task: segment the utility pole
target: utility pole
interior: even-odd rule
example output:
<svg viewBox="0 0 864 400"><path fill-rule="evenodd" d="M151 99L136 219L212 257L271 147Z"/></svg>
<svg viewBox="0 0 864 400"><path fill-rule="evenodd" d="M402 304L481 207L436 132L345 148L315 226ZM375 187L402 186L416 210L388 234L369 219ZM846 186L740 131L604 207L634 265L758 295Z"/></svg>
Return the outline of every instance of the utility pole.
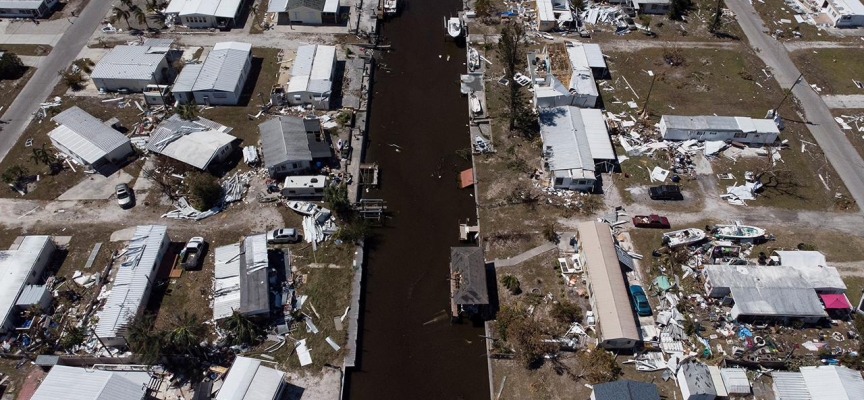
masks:
<svg viewBox="0 0 864 400"><path fill-rule="evenodd" d="M792 92L792 91L797 84L803 81L803 73L801 73L790 88L786 92L783 98L780 102L772 111L773 116L776 116L778 112L780 107L785 101Z"/></svg>
<svg viewBox="0 0 864 400"><path fill-rule="evenodd" d="M650 83L649 91L643 104L643 107L640 113L640 118L646 119L648 116L648 111L647 107L648 101L650 98L656 78L656 75L652 72L654 71L649 71L648 73L652 78L651 85Z"/></svg>

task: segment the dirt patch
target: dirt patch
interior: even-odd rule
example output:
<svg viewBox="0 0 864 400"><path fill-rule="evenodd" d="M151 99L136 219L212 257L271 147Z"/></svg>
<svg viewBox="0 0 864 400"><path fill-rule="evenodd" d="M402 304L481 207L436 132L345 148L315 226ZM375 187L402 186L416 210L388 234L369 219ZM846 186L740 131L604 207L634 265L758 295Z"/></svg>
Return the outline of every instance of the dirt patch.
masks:
<svg viewBox="0 0 864 400"><path fill-rule="evenodd" d="M54 49L49 45L40 45L18 44L0 44L0 51L5 51L13 53L19 56L46 56Z"/></svg>

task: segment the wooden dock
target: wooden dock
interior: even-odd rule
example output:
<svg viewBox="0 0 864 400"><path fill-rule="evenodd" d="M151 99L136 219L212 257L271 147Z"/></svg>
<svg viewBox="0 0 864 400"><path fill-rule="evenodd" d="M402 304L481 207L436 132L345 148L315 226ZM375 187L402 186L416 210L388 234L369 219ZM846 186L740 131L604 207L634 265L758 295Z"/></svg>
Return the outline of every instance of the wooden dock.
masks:
<svg viewBox="0 0 864 400"><path fill-rule="evenodd" d="M346 346L347 353L343 362L343 370L346 368L353 368L356 364L358 328L360 313L360 299L362 287L363 264L364 254L364 246L362 242L356 248L354 262L353 261L354 276L352 281L352 285L350 303L350 309L347 316L348 320L348 340Z"/></svg>

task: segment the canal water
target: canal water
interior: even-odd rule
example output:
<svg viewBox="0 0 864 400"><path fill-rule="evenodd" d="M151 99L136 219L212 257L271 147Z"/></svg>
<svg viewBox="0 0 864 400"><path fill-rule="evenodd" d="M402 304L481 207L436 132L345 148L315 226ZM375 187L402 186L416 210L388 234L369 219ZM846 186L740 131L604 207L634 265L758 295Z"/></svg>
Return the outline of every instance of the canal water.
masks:
<svg viewBox="0 0 864 400"><path fill-rule="evenodd" d="M393 51L378 58L379 69L375 72L366 162L378 162L381 172L381 189L362 194L366 198L386 199L391 215L370 245L366 271L357 368L346 377L349 399L481 399L490 397L482 327L470 323L451 324L447 311L449 307L449 248L458 245L458 224L467 220L475 221L473 190L457 188L457 172L470 167L470 162L459 157L456 151L470 148L467 102L459 93L459 74L466 70L464 45L445 40L444 17L455 16L462 4L457 0L401 0L402 14L381 25L382 44L392 44Z"/></svg>

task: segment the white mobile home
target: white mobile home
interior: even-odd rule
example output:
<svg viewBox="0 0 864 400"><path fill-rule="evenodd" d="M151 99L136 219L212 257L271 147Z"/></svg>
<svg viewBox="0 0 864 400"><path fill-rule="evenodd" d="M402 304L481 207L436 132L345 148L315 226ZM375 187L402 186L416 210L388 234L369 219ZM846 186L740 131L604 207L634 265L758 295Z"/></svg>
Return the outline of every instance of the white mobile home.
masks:
<svg viewBox="0 0 864 400"><path fill-rule="evenodd" d="M628 293L627 284L617 254L611 232L607 225L592 221L579 223L577 245L580 253L585 254L587 283L591 307L597 317L599 346L608 349L631 349L641 342L640 333L635 321L633 308Z"/></svg>
<svg viewBox="0 0 864 400"><path fill-rule="evenodd" d="M259 124L260 140L265 165L271 177L277 177L311 170L316 160L328 160L332 155L331 146L326 140L321 129L320 121L316 118L300 118L288 116L281 116Z"/></svg>
<svg viewBox="0 0 864 400"><path fill-rule="evenodd" d="M290 77L285 94L285 98L288 103L294 105L311 104L314 108L324 110L329 109L333 82L333 78L336 62L336 46L306 45L298 48L290 73Z"/></svg>
<svg viewBox="0 0 864 400"><path fill-rule="evenodd" d="M141 313L146 305L160 265L170 243L166 226L155 225L137 226L132 239L129 243L124 260L119 266L111 286L111 290L102 309L97 312L98 321L93 331L106 346L122 346L127 344L125 338L127 326L133 319Z"/></svg>
<svg viewBox="0 0 864 400"><path fill-rule="evenodd" d="M234 361L217 395L214 400L270 400L286 398L285 393L288 389L288 385L284 378L284 372L263 365L261 360L239 356Z"/></svg>
<svg viewBox="0 0 864 400"><path fill-rule="evenodd" d="M596 109L584 109L568 106L551 108L540 108L538 117L543 145L543 155L551 175L551 186L557 189L588 191L592 190L596 182L596 165L602 163L614 160L615 155L606 124L601 111Z"/></svg>
<svg viewBox="0 0 864 400"><path fill-rule="evenodd" d="M277 13L277 24L281 25L294 24L319 25L324 24L339 24L339 20L340 0L269 0L267 12L272 13Z"/></svg>
<svg viewBox="0 0 864 400"><path fill-rule="evenodd" d="M864 7L860 0L823 0L822 5L822 11L832 22L834 27L839 28L855 28L864 26Z"/></svg>
<svg viewBox="0 0 864 400"><path fill-rule="evenodd" d="M171 50L172 39L146 39L142 45L120 45L115 47L98 62L90 75L91 79L96 87L100 90L111 92L123 90L134 92L144 92L149 85L157 85L168 81L172 78L171 63L176 57L169 57Z"/></svg>
<svg viewBox="0 0 864 400"><path fill-rule="evenodd" d="M747 144L770 144L775 142L779 135L779 130L773 119L755 119L747 117L707 116L686 116L662 115L659 125L660 132L664 140L688 140L693 139L703 141L734 141Z"/></svg>
<svg viewBox="0 0 864 400"><path fill-rule="evenodd" d="M145 371L126 371L122 370L110 371L93 368L81 368L59 365L54 365L41 382L30 400L105 400L109 399L124 400L143 400L148 397L148 387L152 379L150 374Z"/></svg>
<svg viewBox="0 0 864 400"><path fill-rule="evenodd" d="M184 120L176 114L160 123L152 132L146 148L149 151L164 155L192 166L201 170L206 170L212 165L218 164L228 158L233 149L233 143L237 138L227 133L233 129L202 117L197 117L195 121Z"/></svg>
<svg viewBox="0 0 864 400"><path fill-rule="evenodd" d="M189 28L218 28L222 29L232 27L243 2L242 0L171 0L164 12L166 15L173 16L179 24Z"/></svg>
<svg viewBox="0 0 864 400"><path fill-rule="evenodd" d="M284 198L319 198L323 196L326 185L326 176L319 175L313 176L290 176L286 177L281 193Z"/></svg>
<svg viewBox="0 0 864 400"><path fill-rule="evenodd" d="M0 0L0 18L45 18L49 16L53 8L58 2L58 0Z"/></svg>
<svg viewBox="0 0 864 400"><path fill-rule="evenodd" d="M270 312L268 269L269 265L266 235L259 234L246 237L242 242L216 248L215 253L215 265L214 296L212 302L214 320L220 320L230 317L235 311L245 315L256 315Z"/></svg>
<svg viewBox="0 0 864 400"><path fill-rule="evenodd" d="M43 273L50 262L56 248L49 236L25 236L16 241L17 246L9 249L0 251L0 319L0 333L14 329L18 322L17 317L18 312L27 310L18 306L20 300L29 296L24 296L25 290L29 291L28 286L37 284L41 281Z"/></svg>
<svg viewBox="0 0 864 400"><path fill-rule="evenodd" d="M121 164L129 155L133 154L130 139L78 107L74 106L51 118L60 125L48 134L51 142L57 149L82 165L89 166L97 171L111 164Z"/></svg>
<svg viewBox="0 0 864 400"><path fill-rule="evenodd" d="M224 42L216 44L203 63L186 65L178 76L172 89L172 93L177 101L184 105L193 101L200 105L236 105L240 100L251 66L251 44L238 42Z"/></svg>
<svg viewBox="0 0 864 400"><path fill-rule="evenodd" d="M529 73L533 88L533 100L536 107L546 107L575 106L585 108L593 108L596 104L599 95L596 79L605 77L608 70L599 45L595 44L576 42L569 42L565 45L556 45L539 52L527 53ZM556 65L567 65L568 68L556 69ZM560 59L567 59L563 64Z"/></svg>

